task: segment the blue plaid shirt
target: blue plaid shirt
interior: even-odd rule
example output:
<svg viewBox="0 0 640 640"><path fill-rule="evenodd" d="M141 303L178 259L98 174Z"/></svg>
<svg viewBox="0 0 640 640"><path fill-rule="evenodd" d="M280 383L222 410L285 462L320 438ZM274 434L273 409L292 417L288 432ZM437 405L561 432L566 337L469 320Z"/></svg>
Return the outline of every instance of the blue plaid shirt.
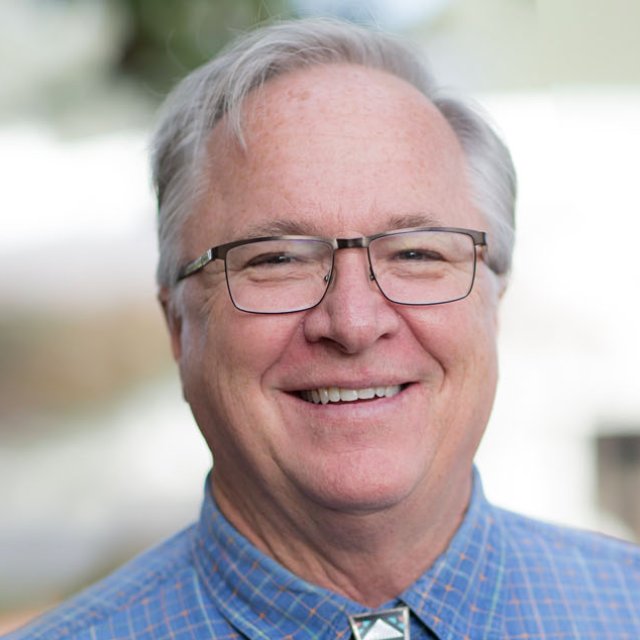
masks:
<svg viewBox="0 0 640 640"><path fill-rule="evenodd" d="M405 605L411 609L411 639L549 639L638 640L640 636L640 548L596 535L547 525L495 508L486 501L476 475L471 503L464 521L447 550L410 588L382 608ZM305 582L257 550L227 522L207 490L199 522L158 547L141 556L83 594L7 638L95 640L138 639L186 640L209 639L293 640L350 638L347 615L366 611L363 607L330 591Z"/></svg>

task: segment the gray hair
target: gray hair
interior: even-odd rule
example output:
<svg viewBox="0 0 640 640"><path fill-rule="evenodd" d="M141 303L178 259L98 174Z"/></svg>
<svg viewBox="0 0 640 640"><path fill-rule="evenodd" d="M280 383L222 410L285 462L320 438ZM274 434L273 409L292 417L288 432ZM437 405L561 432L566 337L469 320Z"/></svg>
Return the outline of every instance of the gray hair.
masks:
<svg viewBox="0 0 640 640"><path fill-rule="evenodd" d="M490 228L490 246L489 265L499 275L509 273L514 242L516 181L515 171L508 149L477 110L459 99L444 95L426 67L420 54L393 37L371 29L329 19L307 19L276 24L253 31L239 38L224 52L187 76L172 92L166 102L153 141L152 167L158 205L159 262L157 276L160 285L169 286L175 283L179 266L181 228L206 186L204 173L206 140L213 127L225 115L231 131L242 145L241 105L248 94L272 78L300 68L336 63L349 63L385 71L409 82L436 106L449 123L460 142L466 156L472 193L476 205L485 216Z"/></svg>

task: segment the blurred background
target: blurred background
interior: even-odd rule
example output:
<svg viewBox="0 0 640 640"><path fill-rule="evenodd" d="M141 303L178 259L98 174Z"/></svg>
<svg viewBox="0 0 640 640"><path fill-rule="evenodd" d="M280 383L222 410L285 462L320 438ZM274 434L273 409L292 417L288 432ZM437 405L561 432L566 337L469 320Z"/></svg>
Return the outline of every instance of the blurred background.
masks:
<svg viewBox="0 0 640 640"><path fill-rule="evenodd" d="M53 604L196 518L210 458L184 402L155 299L155 214L147 161L148 142L156 109L170 87L187 72L210 57L234 35L273 19L311 15L335 15L400 33L422 46L440 80L452 90L471 95L490 115L511 148L520 176L517 249L512 282L504 303L501 332L501 384L492 421L477 459L488 496L500 505L553 521L595 529L630 539L640 539L640 251L640 40L640 3L634 0L272 0L0 0L0 475L0 632Z"/></svg>

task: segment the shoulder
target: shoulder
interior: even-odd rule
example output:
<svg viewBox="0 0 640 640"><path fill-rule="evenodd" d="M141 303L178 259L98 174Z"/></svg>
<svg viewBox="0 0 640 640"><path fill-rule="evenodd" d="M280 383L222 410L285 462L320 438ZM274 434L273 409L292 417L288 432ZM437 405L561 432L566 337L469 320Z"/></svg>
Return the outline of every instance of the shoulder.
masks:
<svg viewBox="0 0 640 640"><path fill-rule="evenodd" d="M168 628L174 618L198 616L198 611L189 611L187 602L195 600L190 593L196 581L191 549L194 529L189 528L156 547L140 555L108 577L82 592L72 599L40 617L26 627L6 636L6 640L20 640L101 639L136 637L154 628L154 637L174 637ZM160 632L163 626L167 627L167 634Z"/></svg>
<svg viewBox="0 0 640 640"><path fill-rule="evenodd" d="M563 559L570 563L574 562L585 563L585 568L607 564L626 567L632 577L640 580L640 546L633 543L590 531L549 523L497 508L493 510L496 523L502 530L510 544L511 549L525 558L530 557L539 559L541 556L550 560Z"/></svg>
<svg viewBox="0 0 640 640"><path fill-rule="evenodd" d="M506 578L511 601L521 608L530 603L547 619L552 614L543 615L546 610L553 611L553 616L571 619L618 622L623 629L632 628L640 633L640 549L637 545L600 534L542 522L495 508L494 513L495 523L501 532L505 556Z"/></svg>

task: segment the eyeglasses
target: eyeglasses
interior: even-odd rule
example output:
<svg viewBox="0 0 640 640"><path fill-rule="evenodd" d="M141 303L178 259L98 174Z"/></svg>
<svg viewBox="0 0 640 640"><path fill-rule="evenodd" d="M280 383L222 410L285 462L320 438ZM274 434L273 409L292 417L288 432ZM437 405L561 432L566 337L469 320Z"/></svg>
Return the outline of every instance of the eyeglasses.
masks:
<svg viewBox="0 0 640 640"><path fill-rule="evenodd" d="M178 281L199 272L213 260L224 260L228 292L235 307L246 312L261 314L293 313L313 308L321 302L333 278L335 250L362 248L367 250L370 280L375 281L382 295L393 303L404 305L435 305L461 300L471 293L475 277L478 246L486 247L486 232L447 227L427 227L396 230L363 237L349 238L330 238L288 235L252 238L223 244L212 248L179 270Z"/></svg>

